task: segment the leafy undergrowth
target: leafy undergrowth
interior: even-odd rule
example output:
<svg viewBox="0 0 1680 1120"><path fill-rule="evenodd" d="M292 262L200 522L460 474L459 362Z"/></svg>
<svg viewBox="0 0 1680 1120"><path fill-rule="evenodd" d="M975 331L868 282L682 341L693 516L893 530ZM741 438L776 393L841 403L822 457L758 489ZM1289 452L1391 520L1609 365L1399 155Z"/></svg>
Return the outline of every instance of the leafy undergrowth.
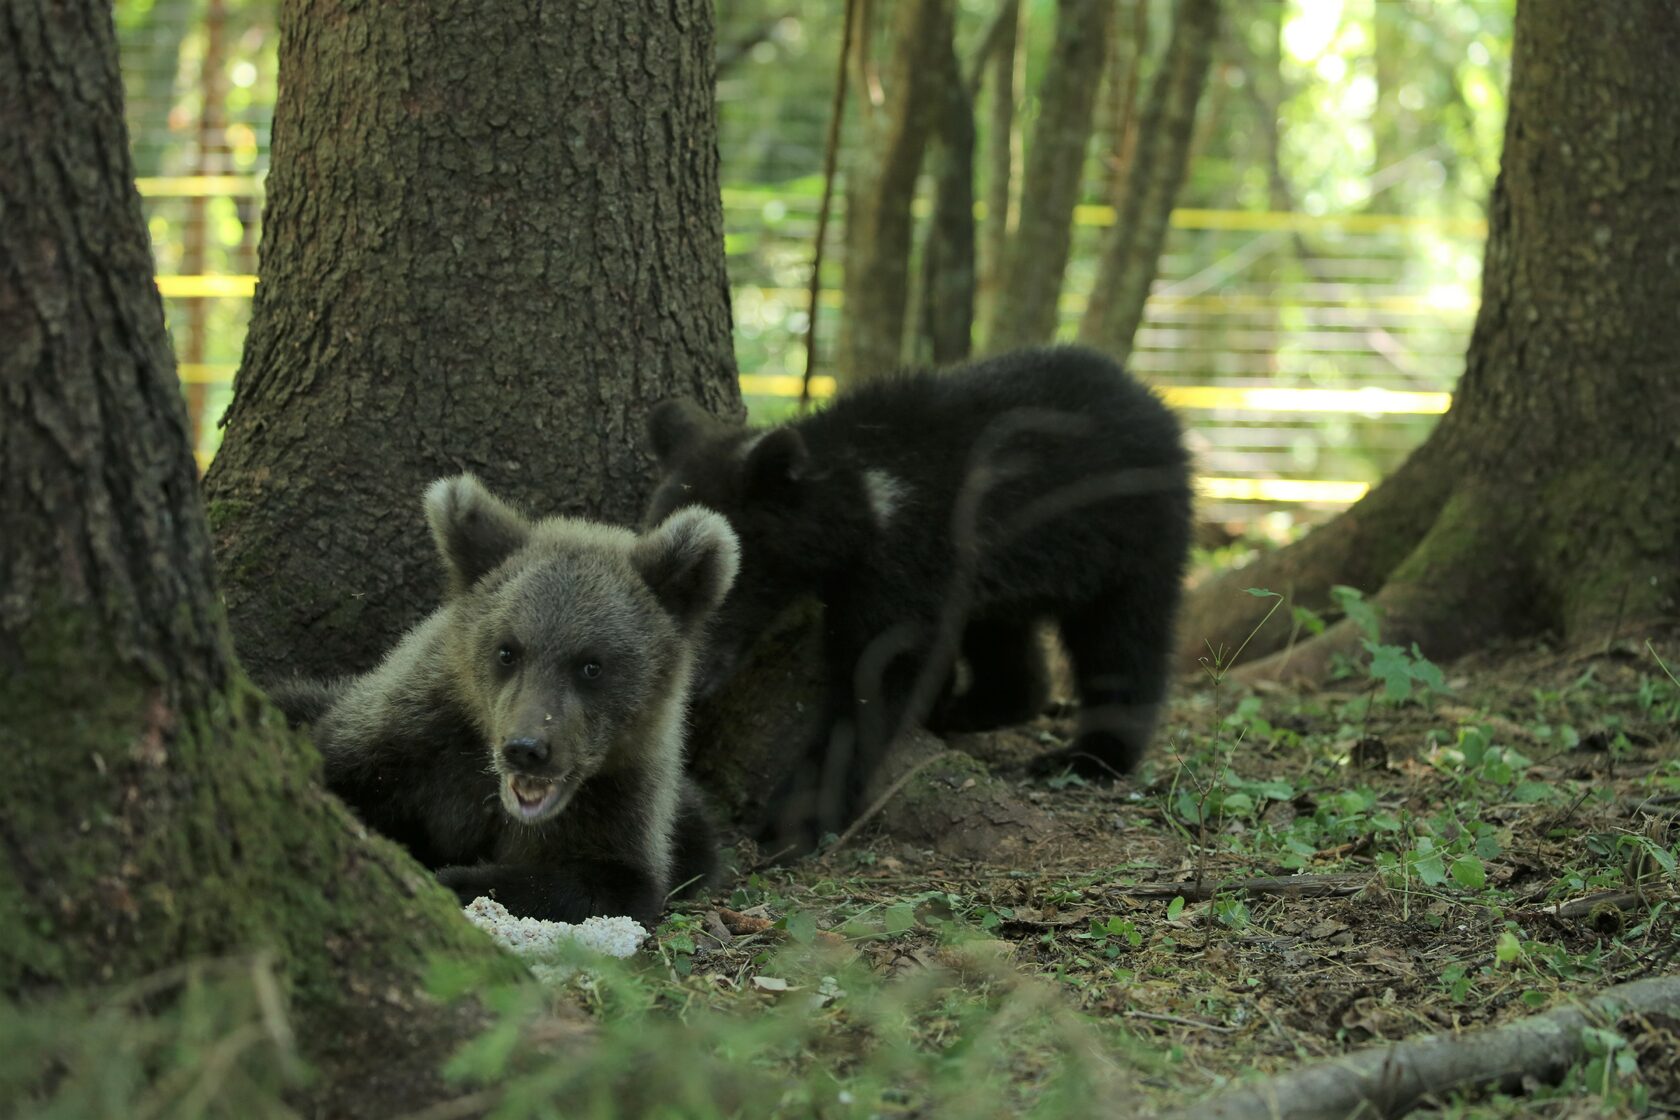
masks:
<svg viewBox="0 0 1680 1120"><path fill-rule="evenodd" d="M1440 669L1373 636L1365 655L1324 691L1247 691L1212 674L1176 697L1157 754L1135 779L1108 788L1067 776L1029 778L1027 761L1071 734L1070 718L958 741L1058 823L1050 838L1003 864L957 860L874 833L787 867L753 867L750 848L736 853L742 869L711 898L685 905L659 928L656 948L629 962L596 962L556 989L506 984L443 966L433 979L440 1000L472 994L489 1005L497 1024L458 1053L446 1074L463 1095L420 1115L431 1117L1063 1116L1184 1106L1230 1082L1419 1033L1492 1026L1630 979L1679 971L1680 687L1669 674L1680 642L1623 643L1587 656L1522 646ZM1433 1103L1439 1116L1632 1116L1680 1111L1680 1023L1655 1017L1604 1024L1563 1085ZM267 1017L256 1006L202 1044L240 1028L256 1040ZM65 1042L67 1073L85 1051Z"/></svg>
<svg viewBox="0 0 1680 1120"><path fill-rule="evenodd" d="M633 968L600 969L556 994L507 993L502 1030L465 1052L452 1071L494 1115L872 1116L1054 1116L1181 1105L1236 1079L1419 1034L1492 1025L1631 979L1678 969L1676 856L1680 849L1680 693L1662 649L1625 643L1591 657L1523 647L1441 669L1374 640L1343 680L1320 692L1249 692L1212 679L1176 699L1164 746L1136 780L1108 788L1065 776L1029 779L1026 761L1072 732L1066 718L954 743L984 759L1059 823L1053 838L1006 864L955 860L875 834L787 867L748 869L712 899L687 906L660 927L658 951ZM1442 1115L1624 1116L1680 1107L1676 1022L1610 1023L1590 1040L1591 1056L1560 1087L1536 1087L1526 1096L1436 1102ZM554 1046L520 1040L541 1022L557 1024L567 1061L553 1062ZM472 977L451 976L444 988L473 989Z"/></svg>

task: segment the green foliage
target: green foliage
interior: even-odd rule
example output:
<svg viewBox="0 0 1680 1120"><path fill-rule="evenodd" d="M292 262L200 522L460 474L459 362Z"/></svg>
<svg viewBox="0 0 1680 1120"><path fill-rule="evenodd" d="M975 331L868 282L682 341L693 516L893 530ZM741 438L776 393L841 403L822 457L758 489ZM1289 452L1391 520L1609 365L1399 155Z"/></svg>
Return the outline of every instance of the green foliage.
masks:
<svg viewBox="0 0 1680 1120"><path fill-rule="evenodd" d="M294 1113L281 1102L283 1090L303 1083L307 1073L296 1055L280 984L267 957L192 963L117 989L92 989L31 1003L0 1003L0 1096L6 1115L20 1120L197 1120L293 1117Z"/></svg>
<svg viewBox="0 0 1680 1120"><path fill-rule="evenodd" d="M511 984L452 965L438 970L432 991L445 1000L472 993L494 1010L495 1022L452 1059L446 1075L474 1091L498 1120L531 1118L797 1116L859 1117L914 1112L983 1116L1054 1116L1096 1108L1100 1071L1091 1061L1085 1026L1044 986L1021 980L992 943L969 934L952 942L947 964L926 968L888 983L860 965L855 956L794 943L767 958L749 986L753 1008L744 1014L708 1002L721 978L667 976L647 964L594 959L556 994L529 984ZM556 1061L539 1040L564 1035L565 1060ZM1015 1076L1023 1067L1038 1071L1026 1087ZM888 923L916 920L902 911ZM576 1008L588 1009L589 1020L578 1020Z"/></svg>

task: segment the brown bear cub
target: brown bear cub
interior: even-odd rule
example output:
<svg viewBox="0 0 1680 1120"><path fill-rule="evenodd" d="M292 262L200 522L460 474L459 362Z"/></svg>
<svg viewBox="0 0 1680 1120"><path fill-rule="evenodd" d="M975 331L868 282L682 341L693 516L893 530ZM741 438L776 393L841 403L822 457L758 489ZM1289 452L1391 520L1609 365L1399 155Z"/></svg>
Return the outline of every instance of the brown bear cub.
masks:
<svg viewBox="0 0 1680 1120"><path fill-rule="evenodd" d="M517 915L575 923L590 916L628 915L652 928L671 889L706 880L715 863L715 842L694 789L684 774L684 716L692 668L705 625L730 588L738 563L738 541L723 517L700 509L680 511L640 537L630 530L562 517L530 521L490 494L471 474L437 481L427 492L424 506L449 580L443 605L404 636L376 669L334 682L291 682L273 691L275 700L294 722L309 724L324 759L327 784L371 827L403 844L466 902L487 894Z"/></svg>
<svg viewBox="0 0 1680 1120"><path fill-rule="evenodd" d="M1071 747L1046 761L1101 776L1130 772L1147 747L1166 691L1172 630L1188 548L1192 480L1178 422L1153 393L1100 353L1072 347L1020 351L946 371L910 372L864 383L812 416L757 431L721 423L688 401L667 401L650 418L650 437L663 474L648 515L656 522L683 508L703 507L725 514L741 541L741 576L715 622L709 664L720 676L776 615L798 597L815 594L824 603L831 708L826 732L779 801L781 820L768 831L773 842L806 845L852 818L870 771L907 714L941 730L981 730L1031 718L1042 709L1048 684L1036 633L1042 619L1055 622L1074 668L1082 704L1080 732ZM967 667L967 688L953 693L958 660ZM918 680L927 700L909 711Z"/></svg>

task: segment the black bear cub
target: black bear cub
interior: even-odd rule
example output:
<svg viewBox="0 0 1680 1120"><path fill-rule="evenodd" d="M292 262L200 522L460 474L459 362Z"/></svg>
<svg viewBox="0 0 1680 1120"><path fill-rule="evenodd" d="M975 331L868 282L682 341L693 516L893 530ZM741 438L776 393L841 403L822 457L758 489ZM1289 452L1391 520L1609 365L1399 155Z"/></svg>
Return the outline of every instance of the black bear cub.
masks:
<svg viewBox="0 0 1680 1120"><path fill-rule="evenodd" d="M488 894L519 916L574 922L596 915L628 915L652 928L672 887L707 879L715 862L714 838L684 767L684 716L691 672L706 623L733 583L738 561L737 539L723 517L700 509L677 512L641 537L626 529L561 517L530 521L493 496L470 474L433 483L424 505L449 580L444 604L405 635L375 670L333 682L293 681L274 690L274 699L293 722L310 724L325 762L327 783L368 825L403 844L465 901Z"/></svg>
<svg viewBox="0 0 1680 1120"><path fill-rule="evenodd" d="M955 369L897 374L842 393L825 410L779 427L752 430L720 423L689 401L666 401L650 419L650 437L663 475L648 514L654 523L687 506L724 513L741 540L741 575L713 627L710 687L781 609L810 593L825 603L831 727L784 796L772 840L805 845L852 817L870 770L904 718L917 680L936 682L927 722L937 730L980 730L1030 718L1042 709L1048 686L1035 631L1042 619L1054 620L1074 667L1083 708L1078 740L1054 761L1098 775L1130 772L1148 745L1166 689L1172 632L1189 541L1191 478L1178 422L1153 393L1099 353L1072 347L1019 351ZM967 689L953 693L957 655L967 667Z"/></svg>

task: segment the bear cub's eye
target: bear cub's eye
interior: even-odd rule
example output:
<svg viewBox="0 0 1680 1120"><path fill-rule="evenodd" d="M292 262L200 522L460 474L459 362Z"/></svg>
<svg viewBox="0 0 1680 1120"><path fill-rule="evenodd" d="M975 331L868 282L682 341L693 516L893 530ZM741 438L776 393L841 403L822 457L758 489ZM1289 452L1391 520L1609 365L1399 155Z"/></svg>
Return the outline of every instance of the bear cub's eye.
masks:
<svg viewBox="0 0 1680 1120"><path fill-rule="evenodd" d="M601 677L602 667L599 662L591 659L581 662L578 667L578 672L584 679L593 680Z"/></svg>
<svg viewBox="0 0 1680 1120"><path fill-rule="evenodd" d="M508 644L503 644L497 651L497 661L503 666L512 666L518 661L518 652Z"/></svg>

